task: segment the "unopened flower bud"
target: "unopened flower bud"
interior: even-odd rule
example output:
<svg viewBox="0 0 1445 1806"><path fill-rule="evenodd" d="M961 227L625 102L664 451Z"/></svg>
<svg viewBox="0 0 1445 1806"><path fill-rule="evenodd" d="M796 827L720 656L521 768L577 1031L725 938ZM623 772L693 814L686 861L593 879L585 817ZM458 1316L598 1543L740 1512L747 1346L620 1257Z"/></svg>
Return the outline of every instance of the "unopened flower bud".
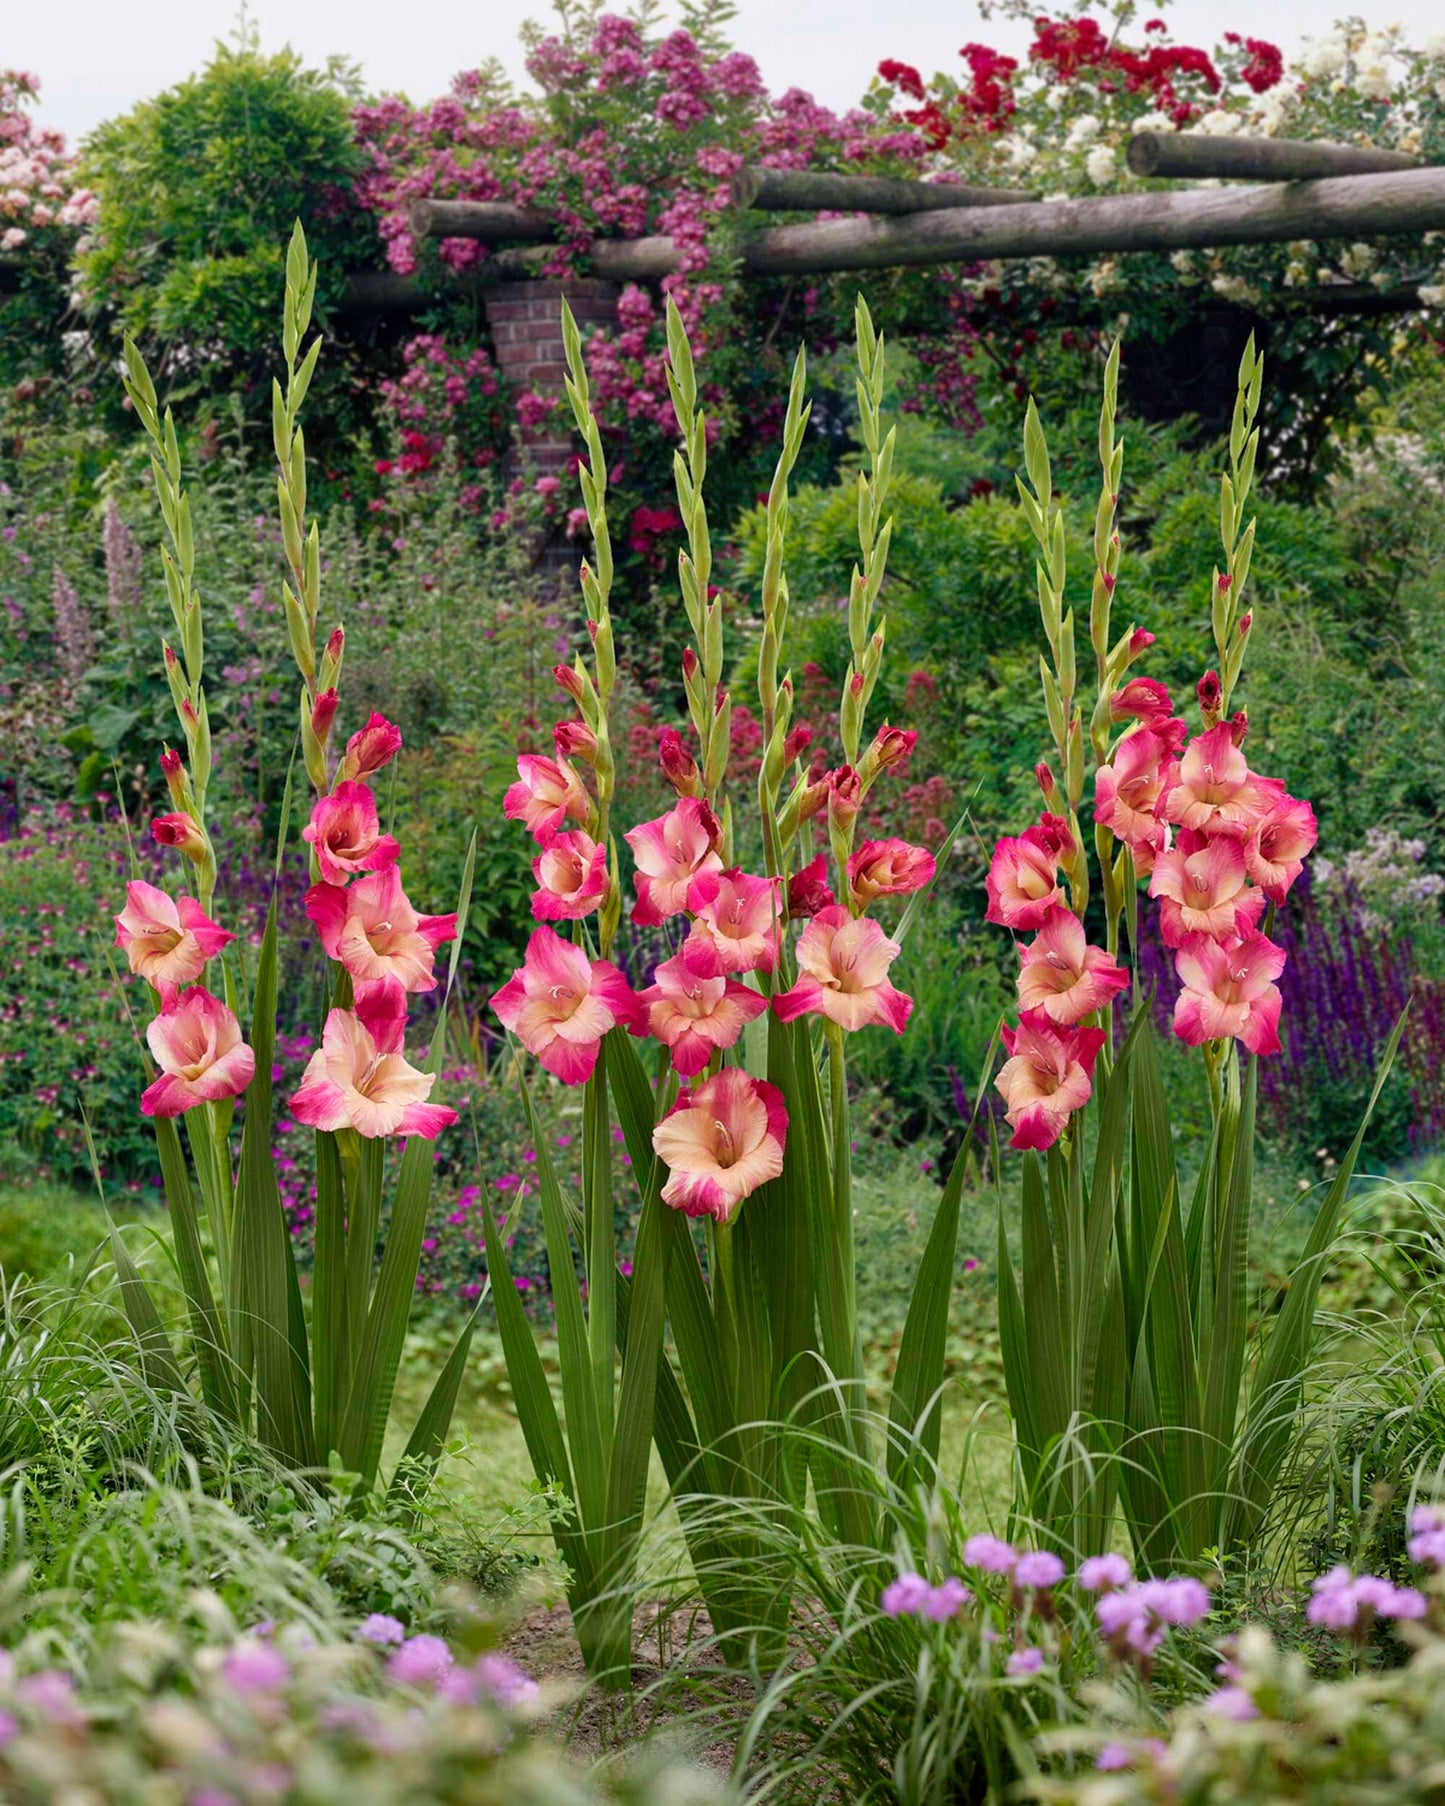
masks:
<svg viewBox="0 0 1445 1806"><path fill-rule="evenodd" d="M324 656L334 664L339 665L343 656L345 641L344 626L338 625L332 632L326 643Z"/></svg>
<svg viewBox="0 0 1445 1806"><path fill-rule="evenodd" d="M1197 685L1197 699L1202 715L1209 724L1213 725L1217 722L1222 704L1222 687L1220 678L1217 672L1211 669L1203 674Z"/></svg>
<svg viewBox="0 0 1445 1806"><path fill-rule="evenodd" d="M181 755L173 749L165 748L161 755L160 764L173 805L179 810L185 808L189 800L189 785Z"/></svg>
<svg viewBox="0 0 1445 1806"><path fill-rule="evenodd" d="M719 685L714 700L714 714L719 716L728 705L730 698L728 690Z"/></svg>
<svg viewBox="0 0 1445 1806"><path fill-rule="evenodd" d="M1221 593L1225 593L1229 591L1232 586L1232 575L1226 572L1218 575L1218 588Z"/></svg>
<svg viewBox="0 0 1445 1806"><path fill-rule="evenodd" d="M1077 849L1077 844L1066 815L1055 812L1045 812L1037 823L1026 830L1021 838L1037 846L1060 863L1068 862Z"/></svg>
<svg viewBox="0 0 1445 1806"><path fill-rule="evenodd" d="M168 671L174 672L179 670L179 660L173 648L167 643L163 643L163 655Z"/></svg>
<svg viewBox="0 0 1445 1806"><path fill-rule="evenodd" d="M819 856L795 873L789 881L787 899L787 913L792 920L815 916L821 910L832 906L836 900L827 880L827 863L823 854Z"/></svg>
<svg viewBox="0 0 1445 1806"><path fill-rule="evenodd" d="M858 771L852 765L844 764L827 775L827 805L830 828L847 828L856 817L861 800L862 788Z"/></svg>
<svg viewBox="0 0 1445 1806"><path fill-rule="evenodd" d="M862 695L864 688L864 678L862 673L855 671L849 679L850 689L854 697L858 697Z"/></svg>
<svg viewBox="0 0 1445 1806"><path fill-rule="evenodd" d="M1245 636L1249 633L1252 623L1252 612L1247 612L1240 617L1237 626L1237 630L1241 637Z"/></svg>
<svg viewBox="0 0 1445 1806"><path fill-rule="evenodd" d="M698 668L698 657L692 646L684 647L682 655L682 668L685 681L690 680L695 674Z"/></svg>
<svg viewBox="0 0 1445 1806"><path fill-rule="evenodd" d="M204 831L191 815L180 811L155 817L151 825L151 834L158 844L177 849L199 866L209 855L209 845Z"/></svg>
<svg viewBox="0 0 1445 1806"><path fill-rule="evenodd" d="M1155 643L1156 637L1153 633L1143 629L1135 628L1131 633L1129 643L1129 657L1131 661L1139 657L1146 650Z"/></svg>
<svg viewBox="0 0 1445 1806"><path fill-rule="evenodd" d="M885 722L878 732L865 758L870 759L878 771L888 770L900 764L910 756L916 744L918 736L917 730L903 730L890 726Z"/></svg>
<svg viewBox="0 0 1445 1806"><path fill-rule="evenodd" d="M800 723L789 731L784 742L784 763L790 764L800 757L813 741L813 730L806 724Z"/></svg>
<svg viewBox="0 0 1445 1806"><path fill-rule="evenodd" d="M1112 597L1118 580L1114 574L1105 571L1100 573L1103 586L1107 594Z"/></svg>
<svg viewBox="0 0 1445 1806"><path fill-rule="evenodd" d="M1062 814L1063 803L1054 774L1047 762L1040 761L1034 768L1034 773L1041 790L1047 810Z"/></svg>
<svg viewBox="0 0 1445 1806"><path fill-rule="evenodd" d="M589 618L587 622L587 628L592 645L596 647L600 631L600 623Z"/></svg>
<svg viewBox="0 0 1445 1806"><path fill-rule="evenodd" d="M1228 724L1233 741L1236 746L1242 745L1248 731L1248 719L1246 711L1240 710L1230 717Z"/></svg>
<svg viewBox="0 0 1445 1806"><path fill-rule="evenodd" d="M559 687L575 701L580 704L585 694L585 687L580 675L573 666L559 663L552 668L552 674Z"/></svg>
<svg viewBox="0 0 1445 1806"><path fill-rule="evenodd" d="M311 712L311 728L317 739L323 746L327 741L339 702L339 696L335 688L329 688L316 695Z"/></svg>
<svg viewBox="0 0 1445 1806"><path fill-rule="evenodd" d="M658 747L659 763L664 777L680 797L700 797L702 793L701 775L696 761L684 745L676 728L663 728L659 734Z"/></svg>
<svg viewBox="0 0 1445 1806"><path fill-rule="evenodd" d="M559 758L579 758L590 764L596 764L598 752L598 738L594 731L582 721L567 720L555 724L553 731L554 742Z"/></svg>
<svg viewBox="0 0 1445 1806"><path fill-rule="evenodd" d="M183 724L187 730L188 734L192 734L200 727L199 719L196 709L190 700L186 698L181 703L179 713Z"/></svg>
<svg viewBox="0 0 1445 1806"><path fill-rule="evenodd" d="M338 781L363 779L388 765L402 746L401 731L378 712L373 712L365 726L349 739L346 750L337 772Z"/></svg>
<svg viewBox="0 0 1445 1806"><path fill-rule="evenodd" d="M812 819L825 807L829 799L831 787L829 773L805 786L799 799L797 819L799 823Z"/></svg>
<svg viewBox="0 0 1445 1806"><path fill-rule="evenodd" d="M708 803L704 802L700 806L699 820L708 837L710 848L714 851L720 851L723 839L723 825Z"/></svg>

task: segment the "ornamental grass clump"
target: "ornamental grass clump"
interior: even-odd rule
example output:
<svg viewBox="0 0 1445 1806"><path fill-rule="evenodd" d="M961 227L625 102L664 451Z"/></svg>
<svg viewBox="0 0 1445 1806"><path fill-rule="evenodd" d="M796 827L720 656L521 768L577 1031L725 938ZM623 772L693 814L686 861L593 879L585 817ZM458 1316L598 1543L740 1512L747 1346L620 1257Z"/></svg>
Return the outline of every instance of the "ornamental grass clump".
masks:
<svg viewBox="0 0 1445 1806"><path fill-rule="evenodd" d="M316 1133L314 1259L309 1319L281 1194L274 1143L278 927L274 886L253 975L235 959L206 812L213 760L194 531L175 429L136 347L127 346L125 390L152 444L151 466L168 540L161 554L175 633L161 648L184 751L166 746L160 760L172 804L150 827L173 867L163 884L133 876L116 919L116 945L153 1004L145 1039L158 1073L142 1094L141 1111L153 1120L188 1316L189 1350L206 1406L220 1423L258 1438L293 1466L324 1468L333 1461L367 1488L375 1481L417 1275L432 1179L432 1141L457 1115L433 1098L445 1039L446 991L431 1024L431 1057L424 1069L407 1060L405 1038L409 999L439 989L438 948L452 942L452 970L467 906L470 864L457 913L422 915L403 890L398 840L383 830L372 780L400 750L400 732L376 712L334 753L345 645L342 625L321 638L321 557L317 524L308 522L306 450L298 417L320 357L320 338L305 348L317 278L298 225L287 255L283 332L285 383L273 385L273 429L285 574L281 593L299 684L299 750L316 799L301 836L311 851L306 910L328 960L323 1034L286 1109ZM179 1391L186 1385L156 1305L119 1237L112 1238L122 1297L156 1384ZM406 1456L430 1461L444 1439L470 1336L469 1323L417 1423ZM389 1141L404 1137L384 1247L377 1261ZM280 839L283 854L294 791L289 778ZM239 1105L240 1155L232 1148Z"/></svg>

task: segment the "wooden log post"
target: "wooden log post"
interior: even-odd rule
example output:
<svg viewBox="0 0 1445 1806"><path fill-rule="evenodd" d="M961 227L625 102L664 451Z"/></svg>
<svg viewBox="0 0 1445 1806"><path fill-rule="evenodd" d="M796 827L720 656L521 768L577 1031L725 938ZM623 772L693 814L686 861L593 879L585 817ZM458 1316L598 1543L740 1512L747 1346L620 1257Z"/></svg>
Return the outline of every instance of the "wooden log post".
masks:
<svg viewBox="0 0 1445 1806"><path fill-rule="evenodd" d="M408 212L410 228L415 238L463 238L486 243L526 242L549 242L557 237L556 223L545 214L507 203L460 200L421 199L411 203Z"/></svg>
<svg viewBox="0 0 1445 1806"><path fill-rule="evenodd" d="M1312 141L1300 141L1193 133L1142 132L1131 137L1125 154L1130 172L1140 177L1233 178L1273 181L1311 180L1337 176L1374 174L1420 168L1419 159L1394 150Z"/></svg>
<svg viewBox="0 0 1445 1806"><path fill-rule="evenodd" d="M1038 194L1023 190L838 173L745 166L735 173L730 184L734 205L741 210L776 211L809 211L830 210L899 215L961 207L986 207L1023 204L1039 200Z"/></svg>

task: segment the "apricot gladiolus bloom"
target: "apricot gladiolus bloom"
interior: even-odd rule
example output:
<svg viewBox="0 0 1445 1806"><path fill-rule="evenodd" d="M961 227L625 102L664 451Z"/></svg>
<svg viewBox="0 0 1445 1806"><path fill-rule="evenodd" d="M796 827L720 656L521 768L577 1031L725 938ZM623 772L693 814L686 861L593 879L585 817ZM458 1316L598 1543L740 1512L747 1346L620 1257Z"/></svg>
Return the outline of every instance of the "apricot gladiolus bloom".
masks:
<svg viewBox="0 0 1445 1806"><path fill-rule="evenodd" d="M328 1132L349 1127L368 1140L398 1134L431 1140L458 1119L455 1110L426 1102L437 1076L410 1066L401 1050L400 1020L376 1031L353 1012L334 1008L327 1016L321 1047L313 1053L289 1107L296 1120Z"/></svg>
<svg viewBox="0 0 1445 1806"><path fill-rule="evenodd" d="M936 863L932 853L899 839L865 840L849 859L847 867L850 890L857 903L862 907L881 895L899 895L914 892L930 882L935 875Z"/></svg>
<svg viewBox="0 0 1445 1806"><path fill-rule="evenodd" d="M1228 723L1223 723L1194 738L1185 750L1174 779L1164 797L1161 812L1165 819L1190 830L1241 837L1249 832L1282 792L1281 786L1253 775Z"/></svg>
<svg viewBox="0 0 1445 1806"><path fill-rule="evenodd" d="M1001 1037L1010 1056L994 1081L1006 1104L1006 1120L1014 1130L1010 1145L1018 1149L1047 1149L1057 1141L1073 1113L1082 1107L1092 1093L1092 1068L1106 1037L1102 1029L1091 1027L1060 1028L1041 1012L1024 1011L1016 1030L1004 1025Z"/></svg>
<svg viewBox="0 0 1445 1806"><path fill-rule="evenodd" d="M509 787L504 797L504 811L507 819L521 819L535 838L544 844L569 818L585 826L591 811L590 800L578 774L566 761L524 754L516 760L520 779Z"/></svg>
<svg viewBox="0 0 1445 1806"><path fill-rule="evenodd" d="M1070 911L1058 905L1049 914L1034 940L1020 949L1022 963L1018 981L1019 1004L1025 1011L1040 1011L1061 1026L1070 1026L1104 1005L1130 982L1128 971L1110 963L1107 951L1088 944L1082 922Z"/></svg>
<svg viewBox="0 0 1445 1806"><path fill-rule="evenodd" d="M375 794L366 784L356 781L342 781L330 795L317 800L309 823L302 831L302 838L314 847L322 880L331 885L343 885L356 873L383 870L396 864L401 848L394 837L381 833Z"/></svg>
<svg viewBox="0 0 1445 1806"><path fill-rule="evenodd" d="M680 955L656 967L653 984L637 995L646 1015L640 1013L635 1032L649 1032L670 1050L675 1071L691 1078L703 1070L715 1050L734 1045L746 1024L767 1010L767 1001L761 994L736 980L722 976L703 978L688 971Z"/></svg>
<svg viewBox="0 0 1445 1806"><path fill-rule="evenodd" d="M197 986L170 994L146 1031L146 1041L163 1074L143 1092L140 1107L145 1116L176 1117L199 1104L238 1096L249 1084L254 1072L254 1051L244 1042L236 1014L204 988Z"/></svg>
<svg viewBox="0 0 1445 1806"><path fill-rule="evenodd" d="M633 852L636 868L637 900L632 913L633 922L653 927L688 908L688 891L694 879L702 873L722 871L722 860L715 847L721 827L709 806L698 798L684 796L667 814L629 829L624 836Z"/></svg>
<svg viewBox="0 0 1445 1806"><path fill-rule="evenodd" d="M1286 953L1261 933L1251 931L1230 945L1202 935L1187 937L1176 954L1176 968L1184 987L1176 1003L1173 1022L1176 1035L1191 1045L1234 1037L1255 1055L1280 1052L1278 1028L1282 999L1276 982L1286 964Z"/></svg>
<svg viewBox="0 0 1445 1806"><path fill-rule="evenodd" d="M796 954L800 976L795 986L772 999L777 1018L789 1022L806 1013L819 1013L850 1032L875 1022L903 1033L913 1000L887 982L887 971L900 950L875 921L865 917L853 918L844 907L837 905L819 912L800 935Z"/></svg>
<svg viewBox="0 0 1445 1806"><path fill-rule="evenodd" d="M581 919L594 910L607 887L606 850L580 830L556 834L532 863L533 875L539 887L532 899L532 912L535 919L544 921Z"/></svg>
<svg viewBox="0 0 1445 1806"><path fill-rule="evenodd" d="M703 978L756 970L772 971L777 961L780 917L779 881L753 876L734 868L724 872L704 871L689 886L687 905L697 916L680 955L688 971Z"/></svg>
<svg viewBox="0 0 1445 1806"><path fill-rule="evenodd" d="M314 884L307 893L306 906L328 956L340 962L352 977L357 1008L364 1015L382 991L420 992L432 989L437 983L434 971L435 948L455 936L457 915L424 916L417 913L404 893L399 868L393 867L363 876L345 890L331 884Z"/></svg>
<svg viewBox="0 0 1445 1806"><path fill-rule="evenodd" d="M788 1119L781 1092L770 1083L752 1078L741 1068L729 1067L683 1095L653 1131L653 1148L669 1169L670 1177L661 1194L665 1202L691 1216L710 1216L726 1224L740 1202L761 1185L782 1174Z"/></svg>
<svg viewBox="0 0 1445 1806"><path fill-rule="evenodd" d="M126 952L131 971L143 977L158 990L163 986L182 986L199 978L207 962L235 937L208 917L197 900L185 895L174 901L167 893L142 880L127 883L127 905L114 919L117 930L115 945Z"/></svg>
<svg viewBox="0 0 1445 1806"><path fill-rule="evenodd" d="M1244 848L1246 866L1250 876L1270 900L1280 904L1302 869L1303 860L1317 843L1318 831L1314 812L1308 802L1281 795L1273 801L1267 813L1247 837Z"/></svg>
<svg viewBox="0 0 1445 1806"><path fill-rule="evenodd" d="M1026 836L1002 839L996 844L986 882L987 898L986 920L1009 928L1030 931L1040 928L1050 909L1064 900L1058 881L1058 861L1055 851Z"/></svg>
<svg viewBox="0 0 1445 1806"><path fill-rule="evenodd" d="M1190 934L1205 934L1219 939L1237 933L1241 916L1248 927L1254 927L1266 901L1264 891L1248 887L1245 857L1240 840L1223 834L1199 846L1198 837L1185 835L1177 846L1157 855L1148 894L1161 899L1160 928L1165 945L1177 948Z"/></svg>
<svg viewBox="0 0 1445 1806"><path fill-rule="evenodd" d="M390 763L402 745L402 731L378 712L373 712L364 726L348 740L346 749L338 768L338 779L342 782L362 779L383 768Z"/></svg>
<svg viewBox="0 0 1445 1806"><path fill-rule="evenodd" d="M1111 762L1097 769L1094 819L1130 848L1138 875L1148 875L1156 853L1167 844L1169 830L1156 812L1162 793L1174 774L1167 740L1151 729L1142 728L1121 740Z"/></svg>
<svg viewBox="0 0 1445 1806"><path fill-rule="evenodd" d="M548 1070L567 1084L580 1084L590 1077L596 1065L600 1040L614 1026L632 1027L639 1003L619 969L607 961L589 960L584 950L562 939L552 928L544 926L535 930L529 939L523 964L490 1000L495 1013Z"/></svg>

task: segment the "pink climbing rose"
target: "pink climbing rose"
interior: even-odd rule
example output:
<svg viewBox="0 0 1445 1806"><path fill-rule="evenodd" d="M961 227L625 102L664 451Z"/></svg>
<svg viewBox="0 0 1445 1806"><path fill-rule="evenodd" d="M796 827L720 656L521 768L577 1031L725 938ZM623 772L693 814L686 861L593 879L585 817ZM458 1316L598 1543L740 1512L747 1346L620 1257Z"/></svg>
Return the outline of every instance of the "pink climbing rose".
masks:
<svg viewBox="0 0 1445 1806"><path fill-rule="evenodd" d="M523 754L517 760L519 779L508 788L504 800L504 812L508 819L521 820L538 841L544 844L569 819L585 826L591 814L590 800L578 774L568 762L539 755Z"/></svg>
<svg viewBox="0 0 1445 1806"><path fill-rule="evenodd" d="M539 921L582 919L596 909L607 888L606 849L580 830L555 834L532 862L533 874L539 888L532 897L532 915Z"/></svg>
<svg viewBox="0 0 1445 1806"><path fill-rule="evenodd" d="M1063 1029L1040 1011L1023 1011L1017 1028L1002 1027L1003 1041L1009 1056L994 1082L1006 1103L1006 1120L1014 1131L1010 1145L1019 1149L1046 1149L1056 1142L1071 1118L1087 1101L1092 1091L1092 1069L1106 1035L1101 1028L1078 1026Z"/></svg>
<svg viewBox="0 0 1445 1806"><path fill-rule="evenodd" d="M757 970L772 972L777 960L780 936L779 880L753 876L735 868L725 871L702 871L688 889L687 906L697 917L681 952L686 970L704 978Z"/></svg>
<svg viewBox="0 0 1445 1806"><path fill-rule="evenodd" d="M1108 1002L1129 983L1128 971L1111 963L1106 951L1088 944L1083 924L1070 910L1058 905L1050 911L1034 940L1020 949L1021 969L1017 985L1021 1009L1040 1011L1061 1026L1072 1026Z"/></svg>
<svg viewBox="0 0 1445 1806"><path fill-rule="evenodd" d="M147 1116L176 1117L202 1103L221 1101L241 1094L252 1080L255 1062L252 1048L244 1042L237 1016L222 1002L201 986L171 992L146 1030L146 1041L162 1075L143 1092L140 1109Z"/></svg>
<svg viewBox="0 0 1445 1806"><path fill-rule="evenodd" d="M523 964L490 1000L498 1017L554 1076L571 1085L584 1083L595 1069L601 1037L618 1024L629 1028L635 1020L639 1003L617 967L603 960L589 960L583 949L563 939L548 926L536 928L528 941Z"/></svg>
<svg viewBox="0 0 1445 1806"><path fill-rule="evenodd" d="M927 850L898 839L865 840L848 860L847 869L850 889L855 902L862 908L879 896L905 894L919 890L934 878L936 867L935 859Z"/></svg>
<svg viewBox="0 0 1445 1806"><path fill-rule="evenodd" d="M1176 952L1176 969L1184 987L1176 1002L1174 1016L1174 1032L1191 1045L1237 1037L1249 1051L1259 1055L1280 1052L1278 1029L1282 999L1276 983L1286 964L1286 953L1263 934L1251 931L1229 944L1201 934L1187 937Z"/></svg>
<svg viewBox="0 0 1445 1806"><path fill-rule="evenodd" d="M1223 833L1205 842L1201 836L1184 833L1175 846L1157 855L1149 891L1150 896L1161 899L1160 932L1166 945L1177 948L1188 935L1201 934L1224 939L1257 923L1266 901L1263 891L1248 886L1246 862L1241 840Z"/></svg>
<svg viewBox="0 0 1445 1806"><path fill-rule="evenodd" d="M653 1131L653 1148L669 1169L669 1179L662 1192L663 1201L691 1216L710 1216L726 1224L740 1202L760 1186L782 1173L788 1119L781 1092L774 1085L753 1078L739 1067L727 1067L682 1096Z"/></svg>
<svg viewBox="0 0 1445 1806"><path fill-rule="evenodd" d="M435 948L456 936L456 913L434 916L419 915L405 895L399 870L395 866L363 876L346 889L323 883L312 886L306 897L307 913L316 925L325 951L351 974L357 1009L368 1016L383 993L423 992L435 988Z"/></svg>
<svg viewBox="0 0 1445 1806"><path fill-rule="evenodd" d="M117 930L115 945L125 951L131 970L156 987L187 985L200 977L208 961L235 937L212 921L194 898L184 895L174 900L162 890L140 879L128 882L126 907L114 918Z"/></svg>
<svg viewBox="0 0 1445 1806"><path fill-rule="evenodd" d="M437 1075L420 1071L408 1063L402 1050L400 1017L369 1024L353 1011L334 1009L328 1013L321 1045L312 1055L289 1107L297 1121L328 1132L350 1127L364 1138L373 1139L399 1134L430 1140L458 1120L455 1110L427 1102Z"/></svg>
<svg viewBox="0 0 1445 1806"><path fill-rule="evenodd" d="M839 904L820 911L802 932L796 949L799 977L795 986L773 998L774 1011L781 1021L791 1021L806 1013L818 1013L850 1032L875 1022L902 1034L912 1007L912 999L889 984L886 974L901 948L869 917L854 918Z"/></svg>
<svg viewBox="0 0 1445 1806"><path fill-rule="evenodd" d="M688 892L695 878L704 873L722 871L722 861L716 847L722 830L711 808L703 800L685 795L667 814L629 829L625 835L636 862L637 899L631 919L642 926L656 926L689 907Z"/></svg>
<svg viewBox="0 0 1445 1806"><path fill-rule="evenodd" d="M701 977L689 971L680 955L656 967L653 984L638 995L645 1014L640 1014L636 1032L648 1032L670 1050L674 1070L690 1078L703 1071L716 1050L734 1045L747 1023L766 1011L767 1001L760 993L728 976Z"/></svg>
<svg viewBox="0 0 1445 1806"><path fill-rule="evenodd" d="M382 833L374 792L362 782L348 780L340 782L329 796L319 798L301 837L314 848L322 881L332 885L344 885L355 874L386 869L396 863L401 849L394 837Z"/></svg>

